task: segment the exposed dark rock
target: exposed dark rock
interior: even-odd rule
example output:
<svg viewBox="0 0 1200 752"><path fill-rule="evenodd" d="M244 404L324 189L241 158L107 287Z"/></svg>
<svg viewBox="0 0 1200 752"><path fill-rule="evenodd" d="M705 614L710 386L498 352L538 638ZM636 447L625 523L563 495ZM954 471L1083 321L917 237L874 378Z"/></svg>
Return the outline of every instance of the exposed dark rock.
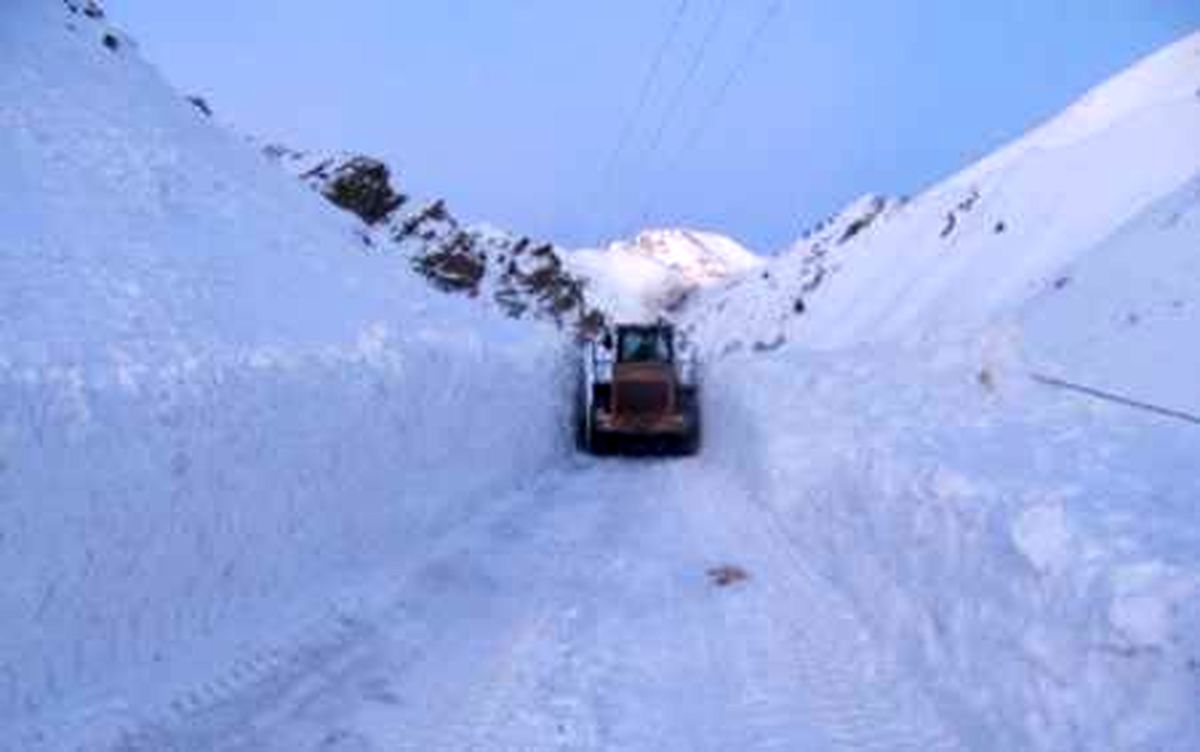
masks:
<svg viewBox="0 0 1200 752"><path fill-rule="evenodd" d="M802 293L810 293L818 289L824 280L827 273L826 267L818 266L815 271L801 286Z"/></svg>
<svg viewBox="0 0 1200 752"><path fill-rule="evenodd" d="M462 225L451 213L442 199L415 209L400 209L407 199L392 189L386 164L365 156L316 160L282 146L274 145L262 149L267 157L295 170L301 180L339 207L352 212L369 224L385 222L389 242L379 247L380 253L393 249L406 255L414 269L442 291L465 293L473 297L487 289L489 301L510 317L549 320L561 327L572 327L580 338L594 337L608 326L604 313L588 305L584 282L568 272L556 248L550 243L535 243L531 238ZM363 245L372 246L372 239L384 236L360 234Z"/></svg>
<svg viewBox="0 0 1200 752"><path fill-rule="evenodd" d="M843 244L857 235L864 229L870 225L874 218L873 216L870 217L860 217L850 223L838 239L837 244Z"/></svg>
<svg viewBox="0 0 1200 752"><path fill-rule="evenodd" d="M1005 221L998 221L994 226L993 230L995 234L1001 234L1005 232L1007 228Z"/></svg>
<svg viewBox="0 0 1200 752"><path fill-rule="evenodd" d="M981 387L988 391L995 391L995 378L990 369L983 367L977 374L976 378Z"/></svg>
<svg viewBox="0 0 1200 752"><path fill-rule="evenodd" d="M472 249L469 237L462 233L457 233L448 244L416 259L414 263L415 268L440 289L450 292L467 292L477 295L479 284L483 277L486 268L485 261Z"/></svg>
<svg viewBox="0 0 1200 752"><path fill-rule="evenodd" d="M205 98L197 95L192 95L185 98L190 103L204 115L207 117L211 117L213 113Z"/></svg>
<svg viewBox="0 0 1200 752"><path fill-rule="evenodd" d="M836 241L838 245L844 244L871 226L887 206L886 200L878 195L871 199L869 208L862 215L857 217L848 224Z"/></svg>
<svg viewBox="0 0 1200 752"><path fill-rule="evenodd" d="M352 159L338 167L333 173L323 192L328 199L338 206L354 213L368 224L375 224L386 217L406 201L406 197L394 191L390 183L390 174L386 165L377 160L360 156Z"/></svg>
<svg viewBox="0 0 1200 752"><path fill-rule="evenodd" d="M969 194L963 199L958 202L954 209L948 212L946 216L946 221L939 237L946 238L956 229L958 222L958 214L970 212L980 198L980 194L977 188L972 188Z"/></svg>
<svg viewBox="0 0 1200 752"><path fill-rule="evenodd" d="M768 352L776 350L783 346L786 342L786 335L780 334L769 342L756 341L751 348L756 352Z"/></svg>
<svg viewBox="0 0 1200 752"><path fill-rule="evenodd" d="M948 212L946 215L946 221L940 233L940 237L945 238L949 236L954 230L957 224L957 218L954 212Z"/></svg>
<svg viewBox="0 0 1200 752"><path fill-rule="evenodd" d="M64 4L72 14L78 14L82 13L86 17L98 20L104 18L104 11L95 0L63 0Z"/></svg>
<svg viewBox="0 0 1200 752"><path fill-rule="evenodd" d="M706 572L712 584L718 587L726 587L749 580L749 573L743 568L739 566L730 564L727 564L710 568Z"/></svg>
<svg viewBox="0 0 1200 752"><path fill-rule="evenodd" d="M946 216L946 224L942 224L941 237L949 237L950 233L953 233L955 227L958 227L959 222L959 218L955 216L953 211L949 211Z"/></svg>
<svg viewBox="0 0 1200 752"><path fill-rule="evenodd" d="M114 34L110 32L106 32L102 38L102 44L111 51L117 51L120 45L119 38Z"/></svg>
<svg viewBox="0 0 1200 752"><path fill-rule="evenodd" d="M972 188L968 196L958 203L957 210L964 212L969 212L981 196L977 188Z"/></svg>

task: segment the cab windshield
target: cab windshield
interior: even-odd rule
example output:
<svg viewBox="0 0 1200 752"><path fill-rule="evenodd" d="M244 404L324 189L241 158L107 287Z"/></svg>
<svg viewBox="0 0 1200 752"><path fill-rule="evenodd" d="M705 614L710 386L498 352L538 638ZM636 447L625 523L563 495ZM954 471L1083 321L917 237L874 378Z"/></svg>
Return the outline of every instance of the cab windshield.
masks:
<svg viewBox="0 0 1200 752"><path fill-rule="evenodd" d="M618 346L618 362L662 362L671 360L670 344L661 329L627 329L620 332Z"/></svg>

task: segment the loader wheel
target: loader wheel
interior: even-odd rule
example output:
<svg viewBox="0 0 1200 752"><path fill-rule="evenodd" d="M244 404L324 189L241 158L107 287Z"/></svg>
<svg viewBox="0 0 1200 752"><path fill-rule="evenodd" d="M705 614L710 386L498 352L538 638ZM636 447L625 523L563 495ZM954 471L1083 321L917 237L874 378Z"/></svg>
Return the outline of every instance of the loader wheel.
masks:
<svg viewBox="0 0 1200 752"><path fill-rule="evenodd" d="M595 456L604 456L612 454L615 448L615 444L614 437L607 433L596 429L594 420L592 421L588 441L588 451Z"/></svg>
<svg viewBox="0 0 1200 752"><path fill-rule="evenodd" d="M576 429L576 446L579 451L597 455L604 455L610 453L612 444L611 439L607 434L596 430L595 416L597 408L594 404L589 411L587 405L581 403L577 412Z"/></svg>
<svg viewBox="0 0 1200 752"><path fill-rule="evenodd" d="M574 438L576 449L581 452L585 451L589 451L590 438L589 433L589 425L586 412L586 408L581 404L577 404L575 415Z"/></svg>
<svg viewBox="0 0 1200 752"><path fill-rule="evenodd" d="M693 456L699 452L702 439L699 407L693 398L685 404L685 413L689 430L679 438L676 448L679 455L684 456Z"/></svg>

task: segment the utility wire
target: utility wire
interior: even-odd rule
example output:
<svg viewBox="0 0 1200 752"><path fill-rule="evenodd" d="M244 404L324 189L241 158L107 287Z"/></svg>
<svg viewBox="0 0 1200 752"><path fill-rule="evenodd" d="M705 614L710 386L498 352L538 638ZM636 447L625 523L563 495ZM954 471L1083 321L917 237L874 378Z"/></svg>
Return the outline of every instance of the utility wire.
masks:
<svg viewBox="0 0 1200 752"><path fill-rule="evenodd" d="M782 0L773 0L766 10L764 15L749 37L733 67L702 111L700 117L696 118L683 143L682 147L671 164L673 168L699 139L712 119L712 115L722 106L727 95L745 71L770 24L781 11L783 5Z"/></svg>
<svg viewBox="0 0 1200 752"><path fill-rule="evenodd" d="M681 27L689 4L689 0L681 0L675 11L668 28L658 47L642 82L634 108L629 113L619 134L618 139L605 165L602 175L604 185L606 186L634 130L634 126L644 110L654 83L661 69L667 52L673 43Z"/></svg>
<svg viewBox="0 0 1200 752"><path fill-rule="evenodd" d="M704 60L726 14L730 0L720 0L718 8L709 23L700 42L694 51L684 75L674 90L651 138L646 153L646 162L652 160L660 145L668 125L676 113L686 90L701 67Z"/></svg>
<svg viewBox="0 0 1200 752"><path fill-rule="evenodd" d="M782 0L772 0L765 12L747 39L729 72L693 122L684 139L681 147L668 163L667 172L674 172L683 158L700 138L713 118L714 113L722 106L728 94L746 70L771 23L779 14L783 6ZM652 207L646 204L642 209L643 220L649 215Z"/></svg>
<svg viewBox="0 0 1200 752"><path fill-rule="evenodd" d="M1036 382L1049 386L1063 389L1086 395L1098 399L1122 405L1147 412L1195 424L1200 424L1200 417L1186 412L1138 400L1089 386L1043 374L1031 373L1030 377Z"/></svg>

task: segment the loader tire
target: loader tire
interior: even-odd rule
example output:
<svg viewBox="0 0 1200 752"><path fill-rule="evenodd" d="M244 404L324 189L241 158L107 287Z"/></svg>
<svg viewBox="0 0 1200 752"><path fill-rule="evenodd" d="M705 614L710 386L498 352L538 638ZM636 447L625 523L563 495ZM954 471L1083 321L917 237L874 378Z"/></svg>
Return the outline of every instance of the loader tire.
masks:
<svg viewBox="0 0 1200 752"><path fill-rule="evenodd" d="M679 456L694 456L700 451L702 436L699 404L694 393L683 405L686 418L686 423L689 427L686 433L679 438L676 449Z"/></svg>

